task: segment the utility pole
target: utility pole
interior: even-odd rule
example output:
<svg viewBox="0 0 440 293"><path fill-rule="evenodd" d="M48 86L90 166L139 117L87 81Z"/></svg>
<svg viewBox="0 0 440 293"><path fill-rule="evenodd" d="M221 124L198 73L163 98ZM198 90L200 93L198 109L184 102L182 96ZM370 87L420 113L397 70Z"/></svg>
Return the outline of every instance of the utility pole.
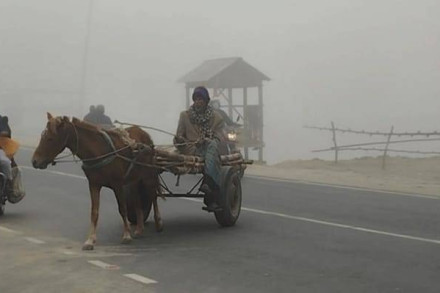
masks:
<svg viewBox="0 0 440 293"><path fill-rule="evenodd" d="M86 91L86 84L89 54L91 28L93 12L94 0L89 0L89 4L87 12L86 25L86 31L84 43L84 48L82 62L82 69L80 85L80 103L79 109L80 113L84 113L86 106L86 100L87 96Z"/></svg>

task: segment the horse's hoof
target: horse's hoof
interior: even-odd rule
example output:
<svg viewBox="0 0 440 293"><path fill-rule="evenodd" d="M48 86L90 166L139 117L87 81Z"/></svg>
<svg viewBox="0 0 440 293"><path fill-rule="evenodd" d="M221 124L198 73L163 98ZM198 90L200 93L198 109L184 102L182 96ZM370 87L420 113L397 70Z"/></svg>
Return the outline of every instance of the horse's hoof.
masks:
<svg viewBox="0 0 440 293"><path fill-rule="evenodd" d="M121 244L130 244L132 242L132 238L123 238L121 242Z"/></svg>
<svg viewBox="0 0 440 293"><path fill-rule="evenodd" d="M82 250L89 251L94 249L94 245L90 244L84 244L82 248Z"/></svg>
<svg viewBox="0 0 440 293"><path fill-rule="evenodd" d="M133 238L138 239L142 237L143 235L143 233L141 232L134 232L134 234L132 236Z"/></svg>
<svg viewBox="0 0 440 293"><path fill-rule="evenodd" d="M158 232L158 233L163 231L163 224L159 225L161 226L156 226L156 232Z"/></svg>

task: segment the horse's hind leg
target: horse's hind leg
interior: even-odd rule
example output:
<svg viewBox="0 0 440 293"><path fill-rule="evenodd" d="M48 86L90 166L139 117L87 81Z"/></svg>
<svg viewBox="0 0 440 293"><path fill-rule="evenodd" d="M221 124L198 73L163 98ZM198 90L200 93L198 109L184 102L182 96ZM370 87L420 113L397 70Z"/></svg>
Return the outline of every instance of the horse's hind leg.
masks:
<svg viewBox="0 0 440 293"><path fill-rule="evenodd" d="M121 184L121 186L115 187L113 189L114 192L117 200L118 205L118 209L123 221L124 230L123 233L122 240L122 244L126 244L130 243L132 239L130 233L130 227L129 222L127 216L127 208L126 199L124 195L123 189Z"/></svg>
<svg viewBox="0 0 440 293"><path fill-rule="evenodd" d="M136 214L136 228L134 232L134 237L136 238L141 237L144 230L144 211L143 202L141 197L146 195L144 193L145 191L141 183L138 184L136 184L135 194L131 194L131 196L135 196L134 201L135 210Z"/></svg>
<svg viewBox="0 0 440 293"><path fill-rule="evenodd" d="M87 240L85 242L83 245L82 249L85 250L93 250L97 238L96 235L97 224L99 215L100 195L101 186L97 186L92 184L89 182L89 187L91 199L91 223Z"/></svg>
<svg viewBox="0 0 440 293"><path fill-rule="evenodd" d="M154 193L150 193L153 197L154 219L155 221L156 232L161 232L163 229L163 223L158 206L157 201L157 195L155 191Z"/></svg>

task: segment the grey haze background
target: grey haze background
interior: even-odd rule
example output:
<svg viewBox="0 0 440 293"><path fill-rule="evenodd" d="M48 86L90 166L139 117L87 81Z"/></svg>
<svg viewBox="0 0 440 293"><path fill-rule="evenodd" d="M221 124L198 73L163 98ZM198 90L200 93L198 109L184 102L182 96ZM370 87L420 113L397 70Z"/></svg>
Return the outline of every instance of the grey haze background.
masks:
<svg viewBox="0 0 440 293"><path fill-rule="evenodd" d="M0 0L0 113L9 115L16 133L38 135L45 125L45 112L82 117L90 104L105 104L107 113L112 118L161 128L174 132L179 112L185 108L184 87L175 81L206 59L239 56L273 79L264 86L265 141L267 145L264 154L269 163L290 159L317 157L309 150L331 146L331 134L305 129L303 125L328 126L332 120L337 126L358 129L388 131L393 124L396 131L417 130L428 131L437 130L440 105L440 32L440 1L420 0L334 0L266 1L236 0L213 1L191 0L184 1L104 0ZM89 3L93 4L85 83L85 98L80 95ZM172 138L151 132L156 143L169 143ZM333 154L318 154L322 158L329 158Z"/></svg>

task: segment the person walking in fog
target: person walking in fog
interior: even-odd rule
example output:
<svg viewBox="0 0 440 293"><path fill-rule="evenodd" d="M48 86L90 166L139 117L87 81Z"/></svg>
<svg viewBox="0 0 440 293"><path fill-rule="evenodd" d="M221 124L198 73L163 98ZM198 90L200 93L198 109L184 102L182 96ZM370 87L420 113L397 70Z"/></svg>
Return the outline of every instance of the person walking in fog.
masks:
<svg viewBox="0 0 440 293"><path fill-rule="evenodd" d="M94 105L90 105L89 108L89 113L86 114L83 119L85 121L94 124L96 124L96 107Z"/></svg>
<svg viewBox="0 0 440 293"><path fill-rule="evenodd" d="M109 128L113 128L114 126L109 116L105 115L105 109L104 105L101 104L96 106L96 120L97 120L96 124L101 126L102 127L107 129Z"/></svg>
<svg viewBox="0 0 440 293"><path fill-rule="evenodd" d="M83 120L106 129L113 128L114 126L109 116L105 115L105 109L104 105L101 104L96 106L92 105L89 108L89 113L84 116Z"/></svg>

